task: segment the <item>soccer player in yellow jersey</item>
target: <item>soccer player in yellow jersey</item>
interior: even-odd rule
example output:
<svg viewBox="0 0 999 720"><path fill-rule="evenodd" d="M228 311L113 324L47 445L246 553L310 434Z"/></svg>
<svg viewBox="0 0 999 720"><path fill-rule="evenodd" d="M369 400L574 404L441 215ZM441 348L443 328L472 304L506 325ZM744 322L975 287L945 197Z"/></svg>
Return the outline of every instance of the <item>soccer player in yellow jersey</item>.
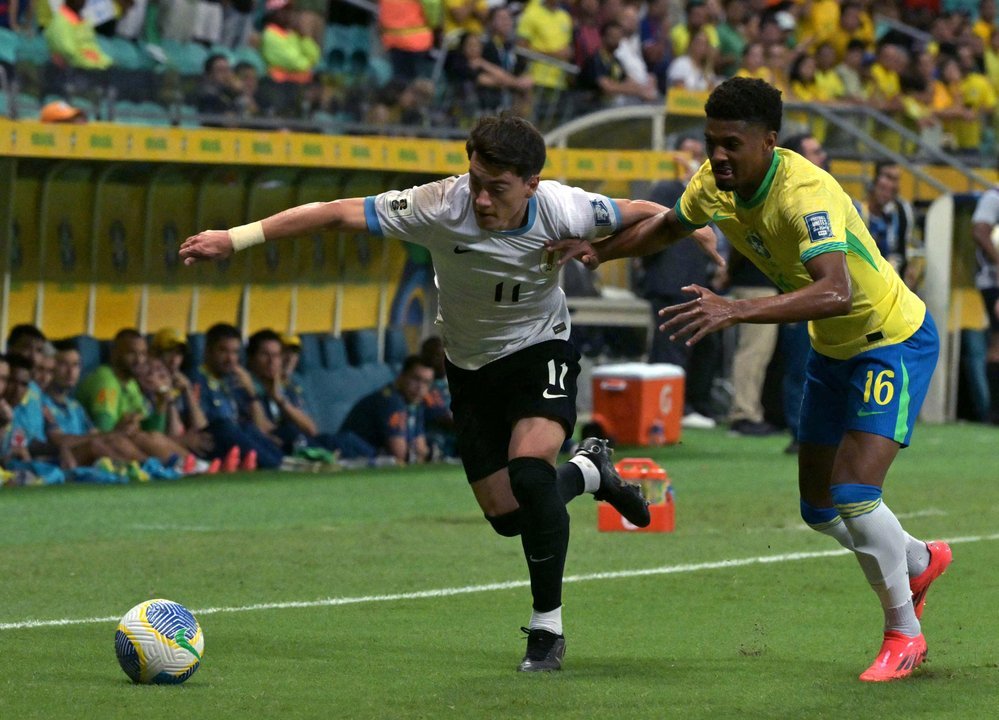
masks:
<svg viewBox="0 0 999 720"><path fill-rule="evenodd" d="M800 512L808 525L854 551L864 574L881 601L885 618L883 643L872 665L859 678L865 681L889 681L909 675L926 656L926 643L919 624L928 587L951 563L951 549L943 542L924 543L908 535L881 499L883 481L899 449L907 445L937 359L939 343L933 322L921 300L911 292L881 255L848 195L829 174L794 152L776 147L782 113L781 92L761 80L733 77L714 89L705 105L707 161L692 179L676 206L599 242L552 243L551 247L593 266L604 260L650 253L708 223L716 223L736 249L750 259L784 291L778 296L730 301L696 284L685 289L694 299L662 310L663 329L694 344L706 335L738 324L808 321L811 341L801 413L799 464Z"/></svg>

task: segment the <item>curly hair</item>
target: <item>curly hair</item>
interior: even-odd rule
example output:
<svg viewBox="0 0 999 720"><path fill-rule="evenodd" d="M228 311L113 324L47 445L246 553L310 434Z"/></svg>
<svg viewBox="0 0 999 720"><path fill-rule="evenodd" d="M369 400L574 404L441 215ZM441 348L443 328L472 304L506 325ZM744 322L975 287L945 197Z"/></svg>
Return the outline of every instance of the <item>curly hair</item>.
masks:
<svg viewBox="0 0 999 720"><path fill-rule="evenodd" d="M747 123L762 125L769 131L780 132L782 117L782 108L781 91L763 80L741 77L734 77L725 81L712 91L705 105L705 113L709 119L732 121L743 121Z"/></svg>
<svg viewBox="0 0 999 720"><path fill-rule="evenodd" d="M506 112L499 115L482 116L472 129L466 143L466 153L469 158L476 152L483 161L501 168L509 168L525 181L540 173L546 162L546 149L544 140L539 132L529 121Z"/></svg>

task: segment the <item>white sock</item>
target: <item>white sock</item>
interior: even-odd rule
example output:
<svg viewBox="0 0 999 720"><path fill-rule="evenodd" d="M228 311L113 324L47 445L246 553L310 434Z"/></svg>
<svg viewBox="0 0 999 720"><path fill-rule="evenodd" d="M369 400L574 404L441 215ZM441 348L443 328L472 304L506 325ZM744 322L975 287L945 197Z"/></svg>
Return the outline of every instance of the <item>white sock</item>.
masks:
<svg viewBox="0 0 999 720"><path fill-rule="evenodd" d="M543 629L558 635L563 635L562 614L562 606L560 606L552 611L544 612L533 611L529 625L529 629Z"/></svg>
<svg viewBox="0 0 999 720"><path fill-rule="evenodd" d="M917 539L906 533L906 558L909 578L914 578L923 573L928 567L930 560L930 554L926 544L922 541Z"/></svg>
<svg viewBox="0 0 999 720"><path fill-rule="evenodd" d="M582 474L584 483L584 492L590 493L594 493L600 488L600 471L592 461L587 457L580 454L569 459L568 462L575 464L580 470Z"/></svg>
<svg viewBox="0 0 999 720"><path fill-rule="evenodd" d="M817 525L809 524L810 527L820 533L833 538L846 549L853 551L855 550L850 533L842 519L837 518L834 522Z"/></svg>
<svg viewBox="0 0 999 720"><path fill-rule="evenodd" d="M844 517L843 521L853 541L855 554L868 581L878 596L885 614L885 630L896 630L908 636L914 636L920 634L920 624L913 611L906 558L906 541L907 535L892 512L882 501L872 511L855 517Z"/></svg>

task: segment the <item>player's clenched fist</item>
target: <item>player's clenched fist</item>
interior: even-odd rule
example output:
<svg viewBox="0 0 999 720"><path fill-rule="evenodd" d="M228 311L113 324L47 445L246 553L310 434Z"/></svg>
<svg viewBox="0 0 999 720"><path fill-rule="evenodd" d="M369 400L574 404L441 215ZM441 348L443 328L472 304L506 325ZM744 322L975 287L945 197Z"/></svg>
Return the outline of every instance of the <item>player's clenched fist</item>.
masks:
<svg viewBox="0 0 999 720"><path fill-rule="evenodd" d="M186 239L180 248L179 254L186 265L191 265L198 261L207 260L217 260L226 258L233 253L233 244L228 230L206 230Z"/></svg>

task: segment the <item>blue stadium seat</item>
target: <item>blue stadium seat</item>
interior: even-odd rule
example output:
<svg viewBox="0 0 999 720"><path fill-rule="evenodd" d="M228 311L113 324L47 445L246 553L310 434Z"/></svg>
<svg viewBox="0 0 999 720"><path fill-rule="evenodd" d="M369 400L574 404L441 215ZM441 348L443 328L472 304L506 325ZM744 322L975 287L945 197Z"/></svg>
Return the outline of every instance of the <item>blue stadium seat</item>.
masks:
<svg viewBox="0 0 999 720"><path fill-rule="evenodd" d="M198 369L203 361L205 346L205 338L203 333L190 333L187 337L187 350L185 362L185 367L190 370Z"/></svg>
<svg viewBox="0 0 999 720"><path fill-rule="evenodd" d="M18 34L7 28L0 27L0 62L12 65L16 63L19 40Z"/></svg>
<svg viewBox="0 0 999 720"><path fill-rule="evenodd" d="M402 328L395 327L391 327L386 330L385 337L385 362L388 364L397 368L402 365L405 359L410 353L405 334Z"/></svg>
<svg viewBox="0 0 999 720"><path fill-rule="evenodd" d="M78 335L73 338L79 352L81 361L81 378L89 374L101 364L101 351L99 341L94 337L87 335Z"/></svg>
<svg viewBox="0 0 999 720"><path fill-rule="evenodd" d="M266 63L258 51L251 47L247 46L242 46L232 51L232 62L233 66L243 62L249 63L255 67L259 75L266 75L267 71Z"/></svg>
<svg viewBox="0 0 999 720"><path fill-rule="evenodd" d="M20 36L17 48L17 60L24 63L41 66L49 62L51 58L50 51L47 42L42 34L38 34L33 36Z"/></svg>
<svg viewBox="0 0 999 720"><path fill-rule="evenodd" d="M378 338L377 331L373 328L349 331L343 334L349 360L352 365L358 366L370 363L376 363L380 361L378 354Z"/></svg>
<svg viewBox="0 0 999 720"><path fill-rule="evenodd" d="M326 333L304 333L299 336L301 343L301 349L298 367L301 373L306 374L322 367L322 359L321 336Z"/></svg>
<svg viewBox="0 0 999 720"><path fill-rule="evenodd" d="M321 338L321 343L323 362L324 367L329 370L337 370L348 366L348 361L346 348L343 339L325 333Z"/></svg>

